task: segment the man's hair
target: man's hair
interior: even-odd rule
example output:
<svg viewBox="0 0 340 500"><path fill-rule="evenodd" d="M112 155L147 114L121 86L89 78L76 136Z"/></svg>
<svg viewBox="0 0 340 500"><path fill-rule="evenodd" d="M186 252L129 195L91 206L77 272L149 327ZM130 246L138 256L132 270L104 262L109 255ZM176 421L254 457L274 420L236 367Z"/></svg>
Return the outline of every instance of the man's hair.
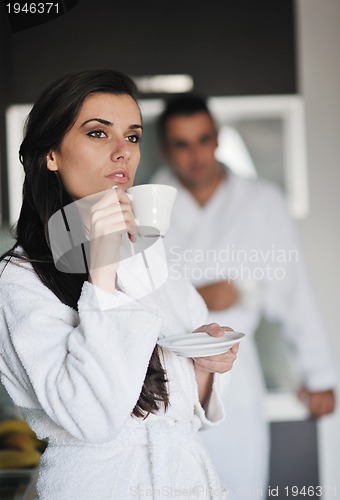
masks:
<svg viewBox="0 0 340 500"><path fill-rule="evenodd" d="M191 93L183 94L172 98L166 102L165 108L158 118L157 126L159 139L161 143L164 143L166 139L166 128L167 122L171 117L178 116L190 116L202 112L207 113L210 117L211 115L207 105L207 101L206 97Z"/></svg>

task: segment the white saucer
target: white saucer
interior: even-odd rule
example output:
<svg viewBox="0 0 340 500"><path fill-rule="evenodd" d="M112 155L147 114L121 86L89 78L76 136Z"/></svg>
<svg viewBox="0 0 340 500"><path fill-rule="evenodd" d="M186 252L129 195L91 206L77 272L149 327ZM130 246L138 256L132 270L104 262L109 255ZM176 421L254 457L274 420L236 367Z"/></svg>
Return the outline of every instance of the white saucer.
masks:
<svg viewBox="0 0 340 500"><path fill-rule="evenodd" d="M211 356L224 353L228 351L230 347L239 342L245 337L245 334L238 332L226 331L222 337L211 337L208 333L204 332L189 333L184 335L177 335L164 338L158 340L158 345L166 349L170 350L178 355L186 357L198 357Z"/></svg>

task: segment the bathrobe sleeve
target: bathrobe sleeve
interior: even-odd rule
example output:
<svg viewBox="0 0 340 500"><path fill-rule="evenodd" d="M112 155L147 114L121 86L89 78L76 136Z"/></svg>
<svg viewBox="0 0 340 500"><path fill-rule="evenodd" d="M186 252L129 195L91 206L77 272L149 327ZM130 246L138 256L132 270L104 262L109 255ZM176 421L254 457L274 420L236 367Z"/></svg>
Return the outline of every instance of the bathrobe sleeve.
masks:
<svg viewBox="0 0 340 500"><path fill-rule="evenodd" d="M214 373L213 378L213 385L208 404L207 404L206 408L203 408L197 396L194 410L196 415L198 416L202 424L201 429L203 430L218 425L225 417L224 405L222 400L223 396L227 391L230 383L231 371L223 374ZM208 309L203 299L192 284L186 281L184 286L187 288L187 302L189 310L191 314L192 324L192 331L205 324L207 324ZM220 325L224 327L229 325Z"/></svg>
<svg viewBox="0 0 340 500"><path fill-rule="evenodd" d="M222 399L222 395L226 392L230 382L231 373L228 372L223 374L215 373L214 376L213 385L209 401L206 408L203 408L198 400L195 406L195 413L201 421L201 431L220 424L225 419L225 408Z"/></svg>
<svg viewBox="0 0 340 500"><path fill-rule="evenodd" d="M154 314L144 309L138 301L131 301L124 293L117 291L113 294L108 294L88 282L84 283L78 304L79 314L71 308L62 304L52 292L42 284L30 267L9 263L0 278L0 327L1 333L0 350L0 367L3 383L16 405L44 411L52 421L77 439L97 443L105 442L115 438L126 423L140 395L150 358L162 326L162 320Z"/></svg>

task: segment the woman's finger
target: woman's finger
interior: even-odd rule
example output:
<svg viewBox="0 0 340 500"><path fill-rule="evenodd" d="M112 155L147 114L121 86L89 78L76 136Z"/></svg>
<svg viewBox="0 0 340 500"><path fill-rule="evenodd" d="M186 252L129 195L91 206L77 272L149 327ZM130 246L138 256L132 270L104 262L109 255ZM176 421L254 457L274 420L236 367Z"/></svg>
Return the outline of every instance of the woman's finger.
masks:
<svg viewBox="0 0 340 500"><path fill-rule="evenodd" d="M127 231L132 242L136 240L138 232L129 197L119 188L114 190L110 190L104 194L100 200L91 207L91 231L92 237L96 237L109 234L112 231Z"/></svg>
<svg viewBox="0 0 340 500"><path fill-rule="evenodd" d="M221 326L216 323L212 323L210 324L201 326L195 330L193 331L196 332L205 332L214 337L219 337L223 336L224 332L224 331Z"/></svg>
<svg viewBox="0 0 340 500"><path fill-rule="evenodd" d="M234 362L237 357L237 355L228 351L228 352L220 355L195 358L193 360L196 366L205 371L212 373L224 373L228 371L232 368Z"/></svg>

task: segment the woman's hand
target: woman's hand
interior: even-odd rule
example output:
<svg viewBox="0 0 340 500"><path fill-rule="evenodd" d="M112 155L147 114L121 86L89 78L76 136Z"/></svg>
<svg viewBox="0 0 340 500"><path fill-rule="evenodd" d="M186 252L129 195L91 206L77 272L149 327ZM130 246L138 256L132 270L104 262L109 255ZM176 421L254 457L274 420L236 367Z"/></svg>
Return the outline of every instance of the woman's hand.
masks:
<svg viewBox="0 0 340 500"><path fill-rule="evenodd" d="M239 348L239 344L236 344L230 348L228 352L213 356L208 356L196 358L193 358L196 380L198 385L199 399L204 408L207 404L211 393L213 380L213 373L224 373L232 369L233 364L237 357L237 353ZM205 332L214 337L219 337L223 336L224 331L234 331L228 327L222 327L215 323L212 323L208 325L204 325L195 330L195 332Z"/></svg>
<svg viewBox="0 0 340 500"><path fill-rule="evenodd" d="M196 358L193 358L195 369L197 369L209 373L224 373L232 369L233 364L237 357L237 353L239 348L239 344L236 344L230 348L228 352L221 354L213 356L208 356ZM234 331L228 327L222 327L215 323L212 323L208 325L204 325L195 330L195 332L205 332L214 337L221 337L225 331Z"/></svg>
<svg viewBox="0 0 340 500"><path fill-rule="evenodd" d="M91 209L90 232L90 282L103 289L112 293L114 292L116 284L116 275L119 263L122 234L127 231L130 239L132 242L136 241L137 235L137 229L135 220L132 211L130 200L126 193L120 188L109 190Z"/></svg>

